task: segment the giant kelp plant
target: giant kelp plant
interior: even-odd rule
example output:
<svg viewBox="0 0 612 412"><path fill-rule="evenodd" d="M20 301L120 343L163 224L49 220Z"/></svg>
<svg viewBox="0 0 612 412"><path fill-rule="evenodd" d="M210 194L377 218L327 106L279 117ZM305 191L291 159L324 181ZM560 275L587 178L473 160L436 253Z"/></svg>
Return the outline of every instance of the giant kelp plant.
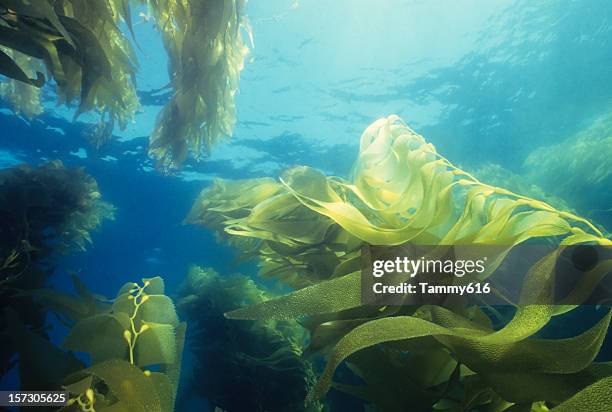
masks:
<svg viewBox="0 0 612 412"><path fill-rule="evenodd" d="M235 120L234 96L237 90L239 76L247 50L241 39L240 26L243 21L244 0L218 0L200 1L178 0L93 0L40 1L0 0L0 73L10 79L0 86L0 94L12 102L15 111L30 117L40 112L40 89L49 78L54 80L59 103L79 103L76 115L92 110L100 113L100 122L92 138L98 143L109 137L116 123L123 129L133 118L138 105L135 80L137 62L131 42L120 26L124 23L133 36L131 4L146 5L154 17L170 58L169 73L172 98L162 111L152 134L150 153L166 167L174 167L184 160L190 148L197 157L220 138L231 134Z"/></svg>
<svg viewBox="0 0 612 412"><path fill-rule="evenodd" d="M227 411L285 411L318 410L318 405L305 409L303 400L314 381L314 374L310 363L301 357L301 350L305 337L303 328L294 321L267 321L235 322L225 318L223 313L247 305L261 303L267 296L251 279L241 275L221 276L212 269L193 266L181 288L177 302L178 311L190 322L190 333L187 340L190 349L196 359L190 389L207 399L212 409L217 408Z"/></svg>
<svg viewBox="0 0 612 412"><path fill-rule="evenodd" d="M612 211L608 207L612 199L612 194L609 189L612 185L612 117L609 112L605 111L581 131L554 145L537 148L525 159L524 168L530 180L537 183L558 196L568 196L573 206L602 222L612 222Z"/></svg>
<svg viewBox="0 0 612 412"><path fill-rule="evenodd" d="M321 352L329 358L325 369L307 398L308 403L322 398L331 386L387 411L422 410L536 410L540 411L609 410L612 364L593 362L609 328L610 312L584 333L568 339L546 339L533 337L555 318L559 319L577 307L573 304L553 305L551 290L560 249L553 250L532 267L524 277L521 298L512 317L494 329L489 315L478 305L457 304L449 308L431 305L397 307L365 305L361 302L360 257L362 244L397 245L406 242L429 245L500 245L482 278L490 276L516 245L533 240L564 246L585 243L610 246L612 242L585 218L499 187L489 186L453 165L395 116L375 121L361 136L360 152L349 181L325 175L306 166L287 170L278 182L268 178L234 182L218 181L201 193L186 221L217 229L221 238L236 237L251 240L232 242L259 259L262 276L279 280L297 290L287 295L227 313L231 319L273 320L303 318L312 335L307 353ZM581 278L565 303L578 303L612 267L612 262L603 259ZM335 369L344 361L366 385L351 385L332 381Z"/></svg>
<svg viewBox="0 0 612 412"><path fill-rule="evenodd" d="M110 300L91 293L75 278L75 285L78 295L74 296L58 292L52 289L38 289L27 292L35 301L56 313L71 328L60 349L24 326L12 312L7 313L12 332L10 337L19 349L19 370L22 390L66 390L71 395L68 404L59 410L66 411L143 411L168 412L173 411L177 393L186 324L180 322L171 299L164 294L164 281L159 277L142 279L142 284L130 282L125 284L114 299ZM63 349L89 354L91 361L88 366Z"/></svg>
<svg viewBox="0 0 612 412"><path fill-rule="evenodd" d="M90 232L97 228L103 220L113 218L114 208L102 199L96 181L81 169L67 168L59 160L36 167L22 165L0 171L0 301L0 332L6 337L8 329L4 315L4 308L10 307L17 312L24 323L35 329L42 330L45 313L26 296L20 295L19 291L42 287L52 271L58 255L84 249L91 241ZM5 338L0 357L0 375L11 367L10 360L15 349Z"/></svg>

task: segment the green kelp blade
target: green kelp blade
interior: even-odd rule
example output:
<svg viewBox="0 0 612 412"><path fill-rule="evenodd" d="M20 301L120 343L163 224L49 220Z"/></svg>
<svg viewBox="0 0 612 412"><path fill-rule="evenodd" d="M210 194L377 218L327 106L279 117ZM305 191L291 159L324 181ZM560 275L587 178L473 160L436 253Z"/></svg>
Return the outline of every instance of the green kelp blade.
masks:
<svg viewBox="0 0 612 412"><path fill-rule="evenodd" d="M282 320L293 319L304 316L332 313L361 306L361 272L354 273L322 282L293 292L288 295L266 301L262 303L239 309L226 313L226 317L230 319L251 320Z"/></svg>
<svg viewBox="0 0 612 412"><path fill-rule="evenodd" d="M480 374L481 378L505 399L511 402L520 404L544 401L554 404L558 404L568 399L580 391L603 378L612 374L612 363L594 363L580 372L568 374L548 374L528 372L500 373L496 371Z"/></svg>
<svg viewBox="0 0 612 412"><path fill-rule="evenodd" d="M595 411L604 412L608 412L612 411L612 376L609 376L598 381L582 390L566 401L551 410L551 412L590 412Z"/></svg>
<svg viewBox="0 0 612 412"><path fill-rule="evenodd" d="M136 356L136 365L142 367L153 365L166 364L174 364L177 359L177 345L175 333L175 329L173 325L142 321L141 325L146 325L147 329L139 334L136 340L135 350Z"/></svg>
<svg viewBox="0 0 612 412"><path fill-rule="evenodd" d="M13 59L0 49L0 74L5 76L28 84L39 88L43 86L45 82L45 76L40 72L36 72L37 78L35 79L30 79L27 75L13 60Z"/></svg>
<svg viewBox="0 0 612 412"><path fill-rule="evenodd" d="M128 352L128 344L123 336L124 330L129 330L130 326L129 318L127 314L119 312L120 313L104 314L88 317L81 320L75 324L66 337L62 346L67 349L80 352L85 352L90 354L94 363L101 362L112 359L122 359L126 357Z"/></svg>
<svg viewBox="0 0 612 412"><path fill-rule="evenodd" d="M483 370L488 368L523 369L535 372L560 373L572 373L585 368L595 357L602 343L609 325L611 312L588 331L574 338L559 340L546 340L540 339L517 341L514 337L525 335L520 333L501 334L497 332L479 336L474 334L474 330L462 328L454 329L444 327L416 317L404 316L377 319L357 327L342 338L335 347L322 375L307 397L307 402L312 402L322 397L329 389L335 369L350 355L361 350L378 344L428 336L434 336L455 353L459 361L471 367L470 363L476 362L477 369ZM584 350L585 356L567 358L567 353L582 353ZM523 324L528 331L530 323L518 323Z"/></svg>
<svg viewBox="0 0 612 412"><path fill-rule="evenodd" d="M42 20L47 20L52 25L55 30L60 33L63 38L74 48L75 45L70 35L59 19L58 15L53 8L52 3L48 1L30 1L8 0L3 0L3 5L8 8L17 12L18 14L27 16Z"/></svg>

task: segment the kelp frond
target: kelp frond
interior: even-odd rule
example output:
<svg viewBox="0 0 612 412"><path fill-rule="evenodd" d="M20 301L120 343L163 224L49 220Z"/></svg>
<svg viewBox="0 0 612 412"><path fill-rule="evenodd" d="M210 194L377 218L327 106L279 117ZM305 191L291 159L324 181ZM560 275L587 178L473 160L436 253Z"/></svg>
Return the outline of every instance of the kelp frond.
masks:
<svg viewBox="0 0 612 412"><path fill-rule="evenodd" d="M42 108L40 100L40 88L26 82L10 78L0 83L0 95L3 99L7 99L12 109L16 114L25 116L27 118L32 118L42 113ZM40 62L31 57L13 50L8 49L4 47L0 47L0 55L3 53L14 61L17 66L21 68L26 78L36 78L36 74L43 70Z"/></svg>
<svg viewBox="0 0 612 412"><path fill-rule="evenodd" d="M243 42L240 30L243 19L244 0L189 1L185 0L146 0L162 35L169 58L169 73L173 90L172 98L159 115L154 131L151 137L150 154L161 162L164 167L176 167L185 159L189 150L198 158L204 151L208 152L213 144L223 137L231 135L236 120L234 98L238 88L239 75L248 49Z"/></svg>
<svg viewBox="0 0 612 412"><path fill-rule="evenodd" d="M2 0L0 4L0 46L29 56L28 60L13 60L4 52L0 73L15 80L40 88L45 82L45 76L39 71L41 63L46 67L47 77L55 80L59 102L67 104L78 102L77 114L93 110L101 114L100 134L95 138L100 141L109 136L113 126L117 124L122 128L132 119L138 105L134 82L136 61L129 43L119 28L120 23L129 19L129 10L118 6L124 2L86 1L74 0L58 3L45 0L34 2ZM32 79L27 73L36 72L36 79ZM21 111L18 100L12 101ZM11 99L15 97L2 95Z"/></svg>

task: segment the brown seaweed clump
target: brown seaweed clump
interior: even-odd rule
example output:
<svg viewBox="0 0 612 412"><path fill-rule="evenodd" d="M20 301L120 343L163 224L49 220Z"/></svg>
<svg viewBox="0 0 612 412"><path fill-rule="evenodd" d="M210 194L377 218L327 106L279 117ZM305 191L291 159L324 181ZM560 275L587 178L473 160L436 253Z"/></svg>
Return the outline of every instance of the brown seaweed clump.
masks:
<svg viewBox="0 0 612 412"><path fill-rule="evenodd" d="M82 169L66 168L59 160L36 167L24 165L0 171L0 302L0 328L4 337L0 357L0 374L11 368L10 360L15 349L6 339L7 327L2 315L5 308L11 307L28 326L39 331L43 328L44 311L28 297L21 295L22 291L42 287L53 269L54 263L59 254L65 254L85 249L91 242L90 233L105 220L113 218L114 208L102 199L96 181Z"/></svg>
<svg viewBox="0 0 612 412"><path fill-rule="evenodd" d="M216 408L227 411L318 411L319 404L305 408L303 400L314 382L314 374L311 364L302 357L302 347L305 341L304 329L295 321L255 321L235 322L224 317L225 312L250 304L261 302L268 297L250 278L241 275L221 276L212 269L193 266L181 288L177 302L178 311L189 321L191 333L187 340L188 346L196 361L189 390L209 400L212 410Z"/></svg>

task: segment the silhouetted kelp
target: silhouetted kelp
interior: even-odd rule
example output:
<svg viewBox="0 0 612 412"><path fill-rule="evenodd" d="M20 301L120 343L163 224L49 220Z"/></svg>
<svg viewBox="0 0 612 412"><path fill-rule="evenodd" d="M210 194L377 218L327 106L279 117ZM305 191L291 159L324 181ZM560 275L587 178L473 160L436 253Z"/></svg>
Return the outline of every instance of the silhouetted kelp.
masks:
<svg viewBox="0 0 612 412"><path fill-rule="evenodd" d="M220 180L202 192L185 221L207 226L259 261L261 274L298 289L290 294L226 313L229 318L265 321L307 317L305 323L311 334L308 353L321 352L328 356L327 366L306 399L311 403L323 397L331 386L390 411L445 409L477 410L506 410L520 408L536 410L609 410L612 364L593 362L608 331L610 311L584 333L568 339L542 339L532 337L553 319L574 309L577 305L553 305L550 296L551 281L560 251L564 246L586 243L612 246L597 227L581 217L499 187L490 186L451 164L420 136L393 116L370 125L361 137L360 151L350 181L326 176L312 168L298 167L286 171L278 182L268 178L232 182ZM561 245L536 263L526 274L515 314L498 330L493 330L489 316L480 307L458 303L450 309L437 306L365 306L360 299L360 249L363 244L395 245L407 242L429 245L501 245L499 252L491 259L483 278L490 276L515 246L536 238ZM577 299L611 269L612 261L603 260L584 275L570 295ZM366 385L349 385L331 382L335 370L344 360ZM523 304L536 295L543 304Z"/></svg>
<svg viewBox="0 0 612 412"><path fill-rule="evenodd" d="M318 404L305 409L303 400L315 380L310 362L301 357L301 350L305 337L304 329L294 321L253 321L237 322L226 319L223 313L247 305L261 302L268 296L250 279L240 275L220 276L213 269L192 267L180 290L177 305L178 311L191 323L187 343L196 360L189 389L208 399L212 409L217 408L227 411L288 411L319 410Z"/></svg>
<svg viewBox="0 0 612 412"><path fill-rule="evenodd" d="M90 232L98 227L104 219L112 219L114 208L102 199L95 180L81 169L65 168L61 162L56 161L36 167L24 165L0 171L0 300L0 311L3 316L5 308L10 307L16 312L23 322L43 335L44 311L29 298L19 293L25 290L42 287L52 271L56 256L85 248L91 241ZM5 317L0 315L0 328L3 338L0 373L5 373L11 366L10 360L15 348L7 340L8 332Z"/></svg>

